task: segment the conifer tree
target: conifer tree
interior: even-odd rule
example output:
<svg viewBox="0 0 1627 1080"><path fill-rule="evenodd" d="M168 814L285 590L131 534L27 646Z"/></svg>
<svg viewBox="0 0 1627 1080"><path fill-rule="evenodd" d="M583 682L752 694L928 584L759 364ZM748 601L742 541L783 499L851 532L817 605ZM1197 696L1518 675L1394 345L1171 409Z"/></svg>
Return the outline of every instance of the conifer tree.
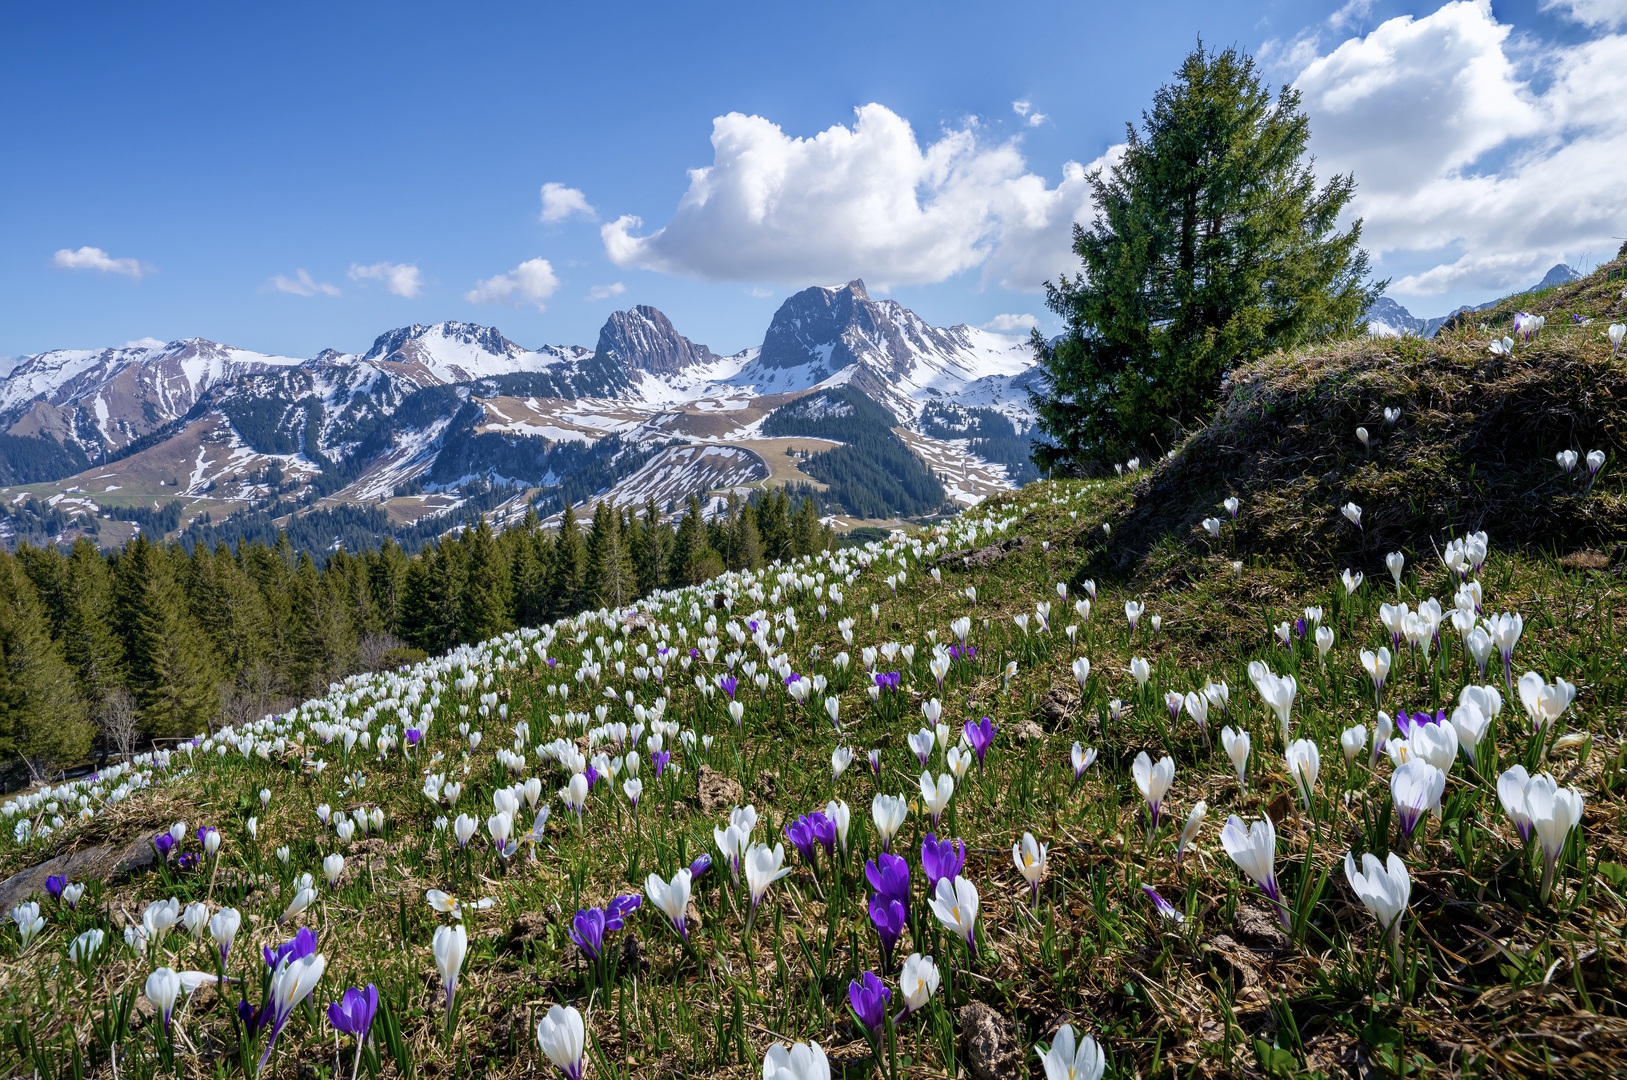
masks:
<svg viewBox="0 0 1627 1080"><path fill-rule="evenodd" d="M435 624L437 602L434 579L433 550L425 547L409 564L404 579L401 607L400 634L410 645L426 652L437 651L442 643Z"/></svg>
<svg viewBox="0 0 1627 1080"><path fill-rule="evenodd" d="M1369 287L1359 219L1340 232L1338 219L1355 192L1351 176L1333 176L1319 190L1306 149L1310 132L1297 89L1283 87L1273 98L1251 58L1235 49L1207 53L1200 43L1144 115L1140 131L1131 124L1120 163L1090 176L1098 215L1090 228L1074 225L1074 250L1084 262L1084 274L1048 286L1047 306L1063 318L1067 328L1054 346L1036 331L1033 340L1048 385L1033 396L1046 442L1035 443L1035 461L1042 469L1077 471L1134 453L1164 451L1213 412L1224 374L1237 364L1279 348L1359 331L1363 312L1384 286Z"/></svg>
<svg viewBox="0 0 1627 1080"><path fill-rule="evenodd" d="M380 626L387 633L404 637L401 627L402 613L402 600L407 570L408 559L393 537L387 537L381 545L367 556L367 568L372 597Z"/></svg>
<svg viewBox="0 0 1627 1080"><path fill-rule="evenodd" d="M0 759L23 758L36 779L43 779L56 767L81 759L90 751L94 733L75 683L74 675L50 636L45 611L27 574L15 557L0 550Z"/></svg>
<svg viewBox="0 0 1627 1080"><path fill-rule="evenodd" d="M64 622L61 639L64 659L75 669L80 696L91 709L98 709L109 694L123 683L123 645L114 631L112 580L107 561L89 538L81 537L75 543L68 558L63 580Z"/></svg>
<svg viewBox="0 0 1627 1080"><path fill-rule="evenodd" d="M731 528L731 557L729 570L758 569L762 563L762 547L755 521L757 515L749 504L735 498Z"/></svg>
<svg viewBox="0 0 1627 1080"><path fill-rule="evenodd" d="M546 589L545 568L538 556L535 538L539 523L535 508L529 505L519 527L506 530L502 537L507 543L511 589L511 613L514 624L520 626L536 626L545 620Z"/></svg>
<svg viewBox="0 0 1627 1080"><path fill-rule="evenodd" d="M642 596L662 588L667 580L667 571L674 539L671 527L662 521L660 511L652 495L648 500L634 553L638 590Z"/></svg>
<svg viewBox="0 0 1627 1080"><path fill-rule="evenodd" d="M561 525L556 537L553 614L558 617L580 610L584 602L587 572L586 554L573 507L567 503L562 513Z"/></svg>
<svg viewBox="0 0 1627 1080"><path fill-rule="evenodd" d="M762 544L763 558L767 563L787 559L791 553L789 518L789 500L782 488L775 488L760 500L757 510L757 526Z"/></svg>
<svg viewBox="0 0 1627 1080"><path fill-rule="evenodd" d="M699 551L703 547L700 504L698 498L692 495L687 502L684 514L677 527L673 546L669 558L668 579L677 584L688 584L691 565Z"/></svg>
<svg viewBox="0 0 1627 1080"><path fill-rule="evenodd" d="M204 637L189 612L169 557L141 534L128 544L119 560L115 584L115 616L124 637L129 690L135 701L142 730L156 738L207 730L218 708L214 678Z"/></svg>
<svg viewBox="0 0 1627 1080"><path fill-rule="evenodd" d="M508 561L499 547L488 522L482 517L476 525L465 530L460 546L465 550L467 564L466 583L461 600L459 638L462 642L473 643L498 635L512 628L510 613L512 601Z"/></svg>

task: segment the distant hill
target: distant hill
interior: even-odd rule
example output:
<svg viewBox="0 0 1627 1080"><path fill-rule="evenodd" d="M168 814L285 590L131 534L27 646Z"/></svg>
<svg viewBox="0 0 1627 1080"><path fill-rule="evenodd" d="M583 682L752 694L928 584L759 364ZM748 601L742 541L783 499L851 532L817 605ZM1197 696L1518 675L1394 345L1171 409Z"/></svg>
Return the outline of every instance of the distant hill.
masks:
<svg viewBox="0 0 1627 1080"><path fill-rule="evenodd" d="M1378 336L1391 336L1406 334L1429 338L1451 319L1461 313L1489 310L1504 302L1509 296L1474 306L1463 306L1446 315L1427 319L1415 317L1404 307L1389 297L1380 297L1365 313L1369 323L1370 332ZM1562 263L1552 267L1542 279L1530 288L1510 295L1515 296L1544 290L1578 280L1581 276L1578 271Z"/></svg>
<svg viewBox="0 0 1627 1080"><path fill-rule="evenodd" d="M894 415L854 386L839 386L812 393L771 413L761 425L764 435L812 437L838 441L844 445L810 456L802 469L830 487L826 495L850 515L866 518L927 514L941 509L947 498L944 486L927 466L892 429L899 423Z"/></svg>

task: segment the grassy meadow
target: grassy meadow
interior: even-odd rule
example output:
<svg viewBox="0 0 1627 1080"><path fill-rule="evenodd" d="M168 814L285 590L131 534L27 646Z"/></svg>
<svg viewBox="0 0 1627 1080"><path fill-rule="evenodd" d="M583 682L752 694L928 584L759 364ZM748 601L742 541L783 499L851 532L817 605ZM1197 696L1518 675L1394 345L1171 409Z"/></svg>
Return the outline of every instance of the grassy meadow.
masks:
<svg viewBox="0 0 1627 1080"><path fill-rule="evenodd" d="M832 1075L973 1076L1606 1075L1623 1062L1627 836L1622 553L1588 518L1622 505L1614 457L1590 483L1586 463L1540 476L1551 535L1456 502L1422 531L1407 524L1432 507L1409 473L1437 415L1457 431L1445 392L1391 425L1369 398L1370 449L1355 441L1343 411L1265 405L1273 423L1331 458L1298 465L1243 446L1258 482L1225 487L1199 434L1171 459L1109 479L1036 483L934 527L515 633L388 675L358 676L299 708L7 805L0 868L6 875L101 848L152 852L145 866L57 882L11 912L0 938L0 1020L12 1076L514 1076L558 1072L618 1077L825 1075L774 1047L813 1042ZM1486 354L1463 333L1431 346L1373 344L1330 380L1337 391ZM1554 320L1543 347L1614 365L1597 329ZM582 1044L549 1025L564 1005L583 1019ZM1264 368L1234 379L1260 402L1273 375ZM1089 1037L1101 1053L1058 1065L1063 1049ZM1279 479L1298 470L1321 478L1288 494ZM1340 469L1366 500L1355 523ZM1299 553L1282 531L1284 514L1305 534ZM1405 513L1382 502L1385 467Z"/></svg>

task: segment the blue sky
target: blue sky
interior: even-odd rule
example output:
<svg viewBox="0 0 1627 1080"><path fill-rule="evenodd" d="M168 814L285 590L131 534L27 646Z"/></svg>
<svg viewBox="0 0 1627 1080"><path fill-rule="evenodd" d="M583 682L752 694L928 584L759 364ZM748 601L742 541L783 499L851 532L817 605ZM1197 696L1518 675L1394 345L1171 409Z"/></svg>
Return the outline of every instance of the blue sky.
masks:
<svg viewBox="0 0 1627 1080"><path fill-rule="evenodd" d="M1103 160L1197 38L1258 53L1273 81L1301 84L1323 165L1356 170L1374 248L1402 303L1428 315L1526 283L1556 261L1608 260L1627 227L1625 185L1593 179L1627 161L1626 0L1408 5L1287 3L759 5L168 5L139 13L130 6L7 5L3 19L0 211L0 355L198 335L261 351L308 357L326 346L358 351L392 326L454 318L496 325L521 345L592 344L608 311L640 302L661 307L685 334L725 352L758 343L776 305L799 286L861 277L940 324L1052 325L1037 286L1074 264L1066 249L1069 222L1089 215L1080 168Z"/></svg>

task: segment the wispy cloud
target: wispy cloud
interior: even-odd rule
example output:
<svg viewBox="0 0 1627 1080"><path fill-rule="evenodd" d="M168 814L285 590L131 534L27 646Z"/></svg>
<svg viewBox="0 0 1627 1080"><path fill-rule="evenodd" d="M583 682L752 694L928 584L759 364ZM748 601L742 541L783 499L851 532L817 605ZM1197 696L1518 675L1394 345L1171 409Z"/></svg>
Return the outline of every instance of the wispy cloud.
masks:
<svg viewBox="0 0 1627 1080"><path fill-rule="evenodd" d="M76 250L60 249L53 255L52 264L58 268L73 270L87 270L124 275L140 280L148 269L135 258L113 258L101 248L85 246Z"/></svg>
<svg viewBox="0 0 1627 1080"><path fill-rule="evenodd" d="M597 212L587 201L583 191L555 182L549 182L542 185L541 190L542 207L540 220L545 223L558 223L574 216L597 221Z"/></svg>
<svg viewBox="0 0 1627 1080"><path fill-rule="evenodd" d="M1039 125L1048 119L1048 115L1034 111L1032 103L1026 100L1017 100L1012 103L1013 111L1024 120L1026 126L1034 127Z"/></svg>
<svg viewBox="0 0 1627 1080"><path fill-rule="evenodd" d="M406 298L415 298L423 290L420 269L414 264L398 264L387 262L379 262L369 265L351 264L348 275L352 281L378 280L382 282L388 292Z"/></svg>
<svg viewBox="0 0 1627 1080"><path fill-rule="evenodd" d="M559 288L560 282L547 259L535 258L522 263L511 271L477 282L476 287L465 294L465 301L483 304L500 303L518 307L525 303L532 303L539 311L546 310L545 301Z"/></svg>
<svg viewBox="0 0 1627 1080"><path fill-rule="evenodd" d="M590 288L588 298L594 301L602 300L621 295L625 292L625 285L619 281L608 285L597 285Z"/></svg>
<svg viewBox="0 0 1627 1080"><path fill-rule="evenodd" d="M282 275L275 275L270 280L270 287L276 291L304 297L311 297L319 294L334 297L342 295L340 289L332 284L317 282L305 269L301 268L296 271L296 277L291 279Z"/></svg>

